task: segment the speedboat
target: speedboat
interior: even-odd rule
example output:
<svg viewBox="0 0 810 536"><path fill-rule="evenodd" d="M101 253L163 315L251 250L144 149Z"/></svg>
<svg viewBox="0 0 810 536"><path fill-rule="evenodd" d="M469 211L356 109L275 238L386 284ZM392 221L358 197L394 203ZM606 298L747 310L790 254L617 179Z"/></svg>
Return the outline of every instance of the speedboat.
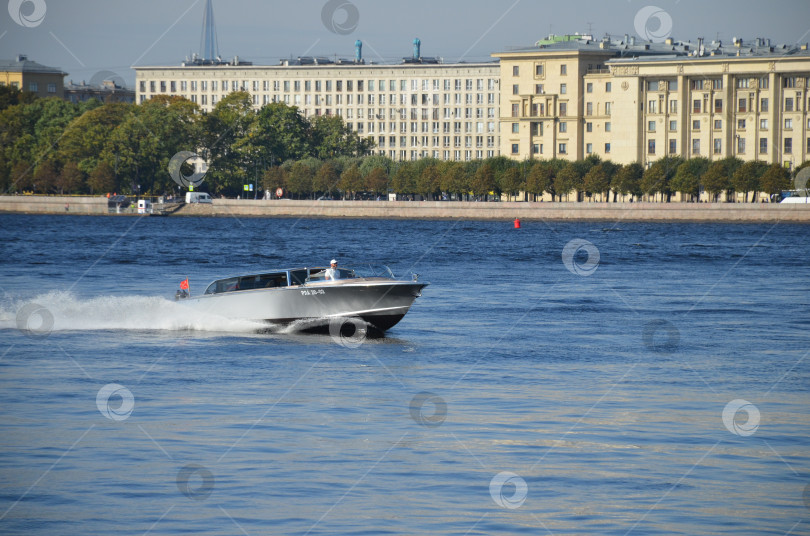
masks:
<svg viewBox="0 0 810 536"><path fill-rule="evenodd" d="M273 324L288 325L299 321L309 329L327 326L336 319L360 319L371 327L383 332L397 324L406 314L415 300L429 283L418 281L418 274L413 274L410 280L397 279L388 267L364 269L337 269L334 277L327 280L325 267L308 267L276 270L214 280L201 295L192 296L186 291L179 291L174 298L197 310L214 313L227 318L257 321Z"/></svg>

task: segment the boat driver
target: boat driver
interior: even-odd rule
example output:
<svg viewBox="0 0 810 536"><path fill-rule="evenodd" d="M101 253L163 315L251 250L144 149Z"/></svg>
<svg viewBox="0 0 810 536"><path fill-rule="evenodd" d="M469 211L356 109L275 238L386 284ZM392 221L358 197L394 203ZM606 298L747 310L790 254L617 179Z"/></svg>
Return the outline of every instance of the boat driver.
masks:
<svg viewBox="0 0 810 536"><path fill-rule="evenodd" d="M330 262L330 268L325 271L325 280L336 280L340 278L340 275L337 267L338 265L337 261L333 258Z"/></svg>

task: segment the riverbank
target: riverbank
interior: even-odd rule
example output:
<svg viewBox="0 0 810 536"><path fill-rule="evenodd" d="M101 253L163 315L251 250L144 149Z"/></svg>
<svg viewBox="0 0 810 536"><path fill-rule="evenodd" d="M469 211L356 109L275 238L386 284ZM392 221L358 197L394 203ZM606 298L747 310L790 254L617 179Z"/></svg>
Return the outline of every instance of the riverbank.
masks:
<svg viewBox="0 0 810 536"><path fill-rule="evenodd" d="M771 222L780 221L802 223L810 223L810 205L703 203L538 203L516 202L425 202L261 200L216 199L213 204L194 204L182 207L171 216L246 217L366 218L400 219L454 219L477 220L555 220L572 221L581 220L626 221ZM12 196L0 196L0 212L14 213L122 215L109 212L106 197Z"/></svg>

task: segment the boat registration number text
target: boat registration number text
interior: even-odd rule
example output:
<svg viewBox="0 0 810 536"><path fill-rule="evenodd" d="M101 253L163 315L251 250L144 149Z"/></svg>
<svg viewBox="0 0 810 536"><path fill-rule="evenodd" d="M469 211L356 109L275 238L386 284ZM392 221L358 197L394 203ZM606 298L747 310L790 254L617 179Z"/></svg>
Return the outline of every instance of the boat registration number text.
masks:
<svg viewBox="0 0 810 536"><path fill-rule="evenodd" d="M309 295L321 295L325 294L325 290L323 289L312 289L310 290L306 289L301 289L301 294L306 296Z"/></svg>

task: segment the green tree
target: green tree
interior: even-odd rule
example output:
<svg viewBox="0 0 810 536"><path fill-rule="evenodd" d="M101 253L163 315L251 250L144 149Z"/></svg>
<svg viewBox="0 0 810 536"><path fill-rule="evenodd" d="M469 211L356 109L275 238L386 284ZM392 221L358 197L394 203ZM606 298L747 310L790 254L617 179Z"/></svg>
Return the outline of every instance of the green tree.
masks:
<svg viewBox="0 0 810 536"><path fill-rule="evenodd" d="M90 188L91 194L99 194L119 191L115 182L114 169L105 161L101 161L93 170L90 174L87 183Z"/></svg>
<svg viewBox="0 0 810 536"><path fill-rule="evenodd" d="M381 195L387 194L388 180L388 175L383 167L374 167L365 177L365 182L364 182L366 191L372 192Z"/></svg>
<svg viewBox="0 0 810 536"><path fill-rule="evenodd" d="M391 178L391 187L393 191L399 194L411 194L416 193L415 184L415 172L414 167L411 162L404 161L406 162L399 162Z"/></svg>
<svg viewBox="0 0 810 536"><path fill-rule="evenodd" d="M464 170L464 166L458 162L448 161L440 164L440 180L439 184L441 189L449 194L456 193L459 200L463 198L462 194L469 191Z"/></svg>
<svg viewBox="0 0 810 536"><path fill-rule="evenodd" d="M440 177L437 165L433 163L424 167L416 178L416 191L426 200L432 200L432 196L439 188L439 181Z"/></svg>
<svg viewBox="0 0 810 536"><path fill-rule="evenodd" d="M538 160L533 163L528 173L526 180L526 191L536 197L541 195L550 189L554 178L554 171L552 165L546 161Z"/></svg>
<svg viewBox="0 0 810 536"><path fill-rule="evenodd" d="M39 193L51 193L56 187L57 180L59 173L55 162L51 159L47 159L37 164L33 177L33 183L35 187L35 191Z"/></svg>
<svg viewBox="0 0 810 536"><path fill-rule="evenodd" d="M264 190L268 190L274 193L276 189L280 188L284 189L288 189L288 173L283 167L279 166L271 167L265 170L262 177L262 185Z"/></svg>
<svg viewBox="0 0 810 536"><path fill-rule="evenodd" d="M560 171L556 173L553 184L555 192L559 197L561 202L564 195L567 201L570 193L580 187L582 182L582 177L580 174L580 166L577 166L575 162L568 162Z"/></svg>
<svg viewBox="0 0 810 536"><path fill-rule="evenodd" d="M507 199L510 200L512 196L517 196L518 191L525 188L525 182L521 175L520 169L516 167L512 167L503 171L500 177L499 185L499 189L507 194Z"/></svg>
<svg viewBox="0 0 810 536"><path fill-rule="evenodd" d="M666 156L657 160L647 169L643 173L640 184L641 189L643 193L655 197L659 192L662 196L662 200L670 201L673 190L672 189L670 183L676 172L683 160L679 157L672 157Z"/></svg>
<svg viewBox="0 0 810 536"><path fill-rule="evenodd" d="M679 165L674 176L670 182L671 189L675 192L679 192L693 200L699 195L700 182L702 177L708 169L709 163L708 159L703 157L696 157L684 161Z"/></svg>
<svg viewBox="0 0 810 536"><path fill-rule="evenodd" d="M63 167L55 185L60 194L69 193L78 193L83 185L85 179L83 174L78 168L75 162L67 162Z"/></svg>
<svg viewBox="0 0 810 536"><path fill-rule="evenodd" d="M233 195L241 193L248 177L253 168L253 161L261 157L262 136L253 132L255 116L253 109L251 96L245 91L231 93L217 103L211 113L202 116L200 140L201 156L208 161L209 167L205 180L211 191ZM266 162L272 161L267 157Z"/></svg>
<svg viewBox="0 0 810 536"><path fill-rule="evenodd" d="M761 190L760 179L769 166L764 162L756 160L752 160L744 163L733 173L731 180L732 185L735 191L744 194L744 202L748 202L748 193L752 191L752 202L756 202L757 193Z"/></svg>
<svg viewBox="0 0 810 536"><path fill-rule="evenodd" d="M778 164L772 164L765 170L760 179L761 188L763 192L767 193L772 196L779 193L784 190L791 189L790 174L786 168Z"/></svg>
<svg viewBox="0 0 810 536"><path fill-rule="evenodd" d="M323 163L316 173L313 182L313 189L315 192L330 193L337 185L340 177L335 167L331 162L328 161Z"/></svg>
<svg viewBox="0 0 810 536"><path fill-rule="evenodd" d="M610 167L605 165L602 163L598 163L592 167L585 175L583 185L586 192L601 194L605 202L609 201L610 179Z"/></svg>
<svg viewBox="0 0 810 536"><path fill-rule="evenodd" d="M313 173L311 168L302 161L297 161L290 166L287 178L287 188L290 193L296 195L299 199L303 196L308 195L312 190Z"/></svg>
<svg viewBox="0 0 810 536"><path fill-rule="evenodd" d="M482 197L486 200L489 192L494 190L496 187L494 171L492 167L489 163L484 163L477 170L471 184L473 194Z"/></svg>
<svg viewBox="0 0 810 536"><path fill-rule="evenodd" d="M615 174L611 182L611 188L616 192L623 196L630 195L631 199L640 197L642 194L640 183L644 170L640 164L634 162L620 167Z"/></svg>
<svg viewBox="0 0 810 536"><path fill-rule="evenodd" d="M338 186L344 193L344 198L354 199L356 195L363 187L363 179L358 167L359 166L353 165L342 172Z"/></svg>

